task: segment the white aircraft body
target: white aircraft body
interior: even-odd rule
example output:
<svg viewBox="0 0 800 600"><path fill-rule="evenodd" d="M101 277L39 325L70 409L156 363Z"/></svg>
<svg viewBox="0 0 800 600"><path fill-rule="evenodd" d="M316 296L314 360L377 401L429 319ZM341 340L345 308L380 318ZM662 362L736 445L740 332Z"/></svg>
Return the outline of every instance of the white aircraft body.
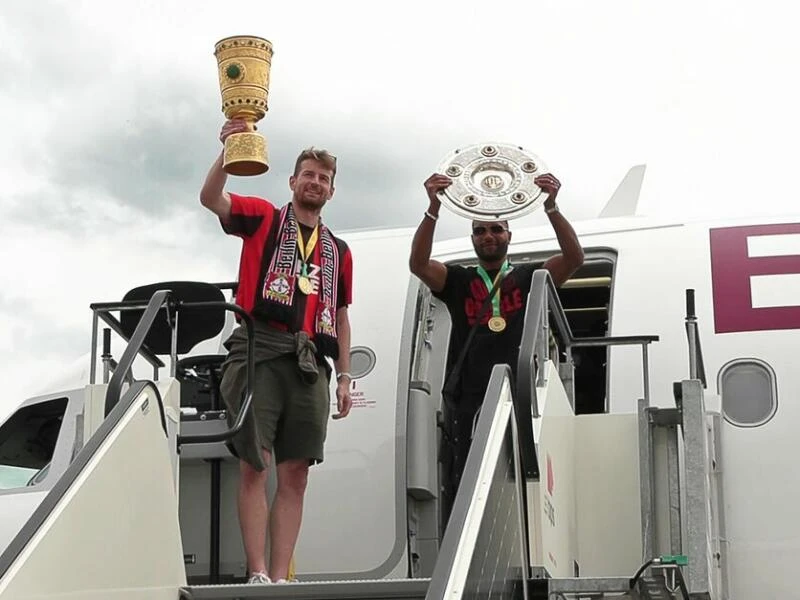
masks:
<svg viewBox="0 0 800 600"><path fill-rule="evenodd" d="M213 399L214 371L234 315L210 308L195 320L178 310L177 339L194 331L195 339L174 347L163 307L156 322L163 336L146 340L162 364L156 377L146 355L128 344L155 289L178 289L171 281L144 291L139 311L114 317L119 298L87 310L87 323L95 323L93 353L80 373L20 405L0 427L0 599L34 598L457 597L478 585L474 597L556 597L581 588L611 594L651 558L669 555L649 565L650 579L684 579L692 599L799 598L792 572L800 557L798 436L800 373L792 358L800 327L800 216L682 222L634 216L643 169L633 168L599 219L573 223L585 252L586 262L558 292L562 313L552 296L544 309L553 332L560 333L553 312L565 316L574 342L558 363L543 359L534 375L510 378L498 367L487 395L498 412L484 415L468 466L470 477L445 534L439 517L438 416L450 325L447 309L407 270L412 229L344 233L354 257L354 301L351 309L354 407L349 417L329 424L325 462L311 469L302 527L294 562L299 583L265 589L244 585L245 565L236 511L238 463L221 441L197 443L186 437L225 431L224 407ZM550 227L515 229L514 222L510 261L541 263L559 249ZM446 263L473 264L475 257L468 237L435 244L434 258ZM515 487L501 488L502 460L506 426L516 451L509 463ZM112 356L103 357L102 329L114 322ZM611 344L580 345L583 338L618 340ZM672 569L669 556L687 557L687 565ZM133 359L133 379L123 378L126 358ZM553 580L543 596L534 581ZM534 446L527 445L525 420L526 412ZM694 308L687 313L687 290L693 290ZM509 556L522 562L511 570ZM181 361L172 369L171 352Z"/></svg>

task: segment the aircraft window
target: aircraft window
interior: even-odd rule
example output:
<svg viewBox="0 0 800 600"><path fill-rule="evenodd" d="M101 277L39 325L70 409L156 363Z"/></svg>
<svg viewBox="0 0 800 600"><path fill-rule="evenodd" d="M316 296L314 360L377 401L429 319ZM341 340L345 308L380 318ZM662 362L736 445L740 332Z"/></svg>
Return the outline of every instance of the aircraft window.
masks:
<svg viewBox="0 0 800 600"><path fill-rule="evenodd" d="M775 373L768 364L756 359L738 359L723 365L718 378L718 391L721 395L722 411L725 419L734 425L745 427L755 427L765 424L773 417L777 409L777 393Z"/></svg>
<svg viewBox="0 0 800 600"><path fill-rule="evenodd" d="M9 489L26 486L38 472L48 466L53 457L63 418L68 401L65 397L22 407L0 427L0 489ZM37 482L42 478L36 478Z"/></svg>
<svg viewBox="0 0 800 600"><path fill-rule="evenodd" d="M350 372L353 379L357 379L366 376L374 367L376 363L376 354L369 348L360 346L351 348L350 365Z"/></svg>

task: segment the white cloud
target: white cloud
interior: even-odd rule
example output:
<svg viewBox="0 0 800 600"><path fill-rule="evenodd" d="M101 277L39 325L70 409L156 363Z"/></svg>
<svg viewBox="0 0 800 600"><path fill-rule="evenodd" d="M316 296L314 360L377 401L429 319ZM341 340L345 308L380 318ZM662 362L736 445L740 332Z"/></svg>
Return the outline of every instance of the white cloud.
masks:
<svg viewBox="0 0 800 600"><path fill-rule="evenodd" d="M30 2L9 0L0 19L3 77L0 110L7 117L0 141L0 170L4 184L0 207L6 214L0 237L0 281L7 304L1 304L0 378L12 382L36 376L40 357L69 362L73 355L40 347L18 351L15 339L44 335L50 324L85 335L88 348L89 302L116 299L135 284L172 278L228 279L236 272L237 243L224 237L195 199L203 176L218 149L217 132L222 121L213 45L220 37L247 32L270 38L275 48L268 115L259 128L268 138L275 169L257 180L231 182L233 186L253 193L261 189L282 202L289 169L301 145L325 145L340 156L340 172L328 219L333 225L415 225L425 205L422 182L452 148L487 140L517 142L539 154L564 183L559 202L570 217L587 219L598 212L632 164L648 163L641 207L650 214L704 216L792 210L800 93L794 85L795 58L800 52L792 6L768 0L757 5L682 1L659 5L631 0L510 2L416 1L380 6L351 1L218 3L207 1L115 3L98 0ZM460 234L465 223L448 214L439 229ZM23 319L9 307L25 307Z"/></svg>

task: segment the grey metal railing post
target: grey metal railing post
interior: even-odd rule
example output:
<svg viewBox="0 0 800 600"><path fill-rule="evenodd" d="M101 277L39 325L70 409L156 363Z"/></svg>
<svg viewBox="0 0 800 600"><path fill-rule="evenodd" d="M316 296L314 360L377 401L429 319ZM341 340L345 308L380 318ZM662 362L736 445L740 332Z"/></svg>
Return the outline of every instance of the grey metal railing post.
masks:
<svg viewBox="0 0 800 600"><path fill-rule="evenodd" d="M687 531L685 551L689 558L687 583L691 594L700 594L697 598L708 597L701 595L709 593L709 533L708 510L709 486L706 471L706 448L707 444L703 387L698 379L681 381L681 401L683 421L686 497L686 525Z"/></svg>
<svg viewBox="0 0 800 600"><path fill-rule="evenodd" d="M640 398L637 404L638 414L639 462L641 500L642 550L642 560L648 560L654 556L655 542L655 498L654 459L652 428L650 418L650 408L647 400Z"/></svg>
<svg viewBox="0 0 800 600"><path fill-rule="evenodd" d="M649 362L648 343L642 343L642 353L643 375L643 391L644 399L648 407L650 406L650 389L649 366Z"/></svg>
<svg viewBox="0 0 800 600"><path fill-rule="evenodd" d="M177 372L177 351L178 335L179 315L179 311L175 310L173 318L170 321L170 325L172 330L171 335L170 367L170 377L175 377Z"/></svg>
<svg viewBox="0 0 800 600"><path fill-rule="evenodd" d="M111 339L111 330L108 328L103 328L103 352L101 356L103 367L103 384L108 384L112 371Z"/></svg>
<svg viewBox="0 0 800 600"><path fill-rule="evenodd" d="M704 388L708 385L707 384L701 345L699 335L699 330L695 307L695 290L691 289L686 289L686 314L685 323L688 345L689 371L689 379L695 380L696 379L700 380Z"/></svg>
<svg viewBox="0 0 800 600"><path fill-rule="evenodd" d="M681 479L678 440L678 428L674 425L666 425L666 450L669 503L669 522L670 552L674 555L681 554L683 544L680 487Z"/></svg>
<svg viewBox="0 0 800 600"><path fill-rule="evenodd" d="M98 319L97 311L93 311L91 339L91 355L89 383L93 386L96 382L96 375L97 367L96 363L97 355Z"/></svg>

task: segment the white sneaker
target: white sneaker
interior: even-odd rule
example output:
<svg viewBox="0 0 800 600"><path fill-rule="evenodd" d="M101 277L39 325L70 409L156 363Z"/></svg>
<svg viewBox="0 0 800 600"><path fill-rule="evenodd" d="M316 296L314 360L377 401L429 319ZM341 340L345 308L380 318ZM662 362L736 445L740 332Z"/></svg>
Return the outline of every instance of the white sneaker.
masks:
<svg viewBox="0 0 800 600"><path fill-rule="evenodd" d="M290 579L288 580L284 578L282 578L275 581L276 584L280 584L295 583L299 580L295 579Z"/></svg>
<svg viewBox="0 0 800 600"><path fill-rule="evenodd" d="M261 572L252 573L248 581L248 584L270 584L272 583L269 577L265 573Z"/></svg>

